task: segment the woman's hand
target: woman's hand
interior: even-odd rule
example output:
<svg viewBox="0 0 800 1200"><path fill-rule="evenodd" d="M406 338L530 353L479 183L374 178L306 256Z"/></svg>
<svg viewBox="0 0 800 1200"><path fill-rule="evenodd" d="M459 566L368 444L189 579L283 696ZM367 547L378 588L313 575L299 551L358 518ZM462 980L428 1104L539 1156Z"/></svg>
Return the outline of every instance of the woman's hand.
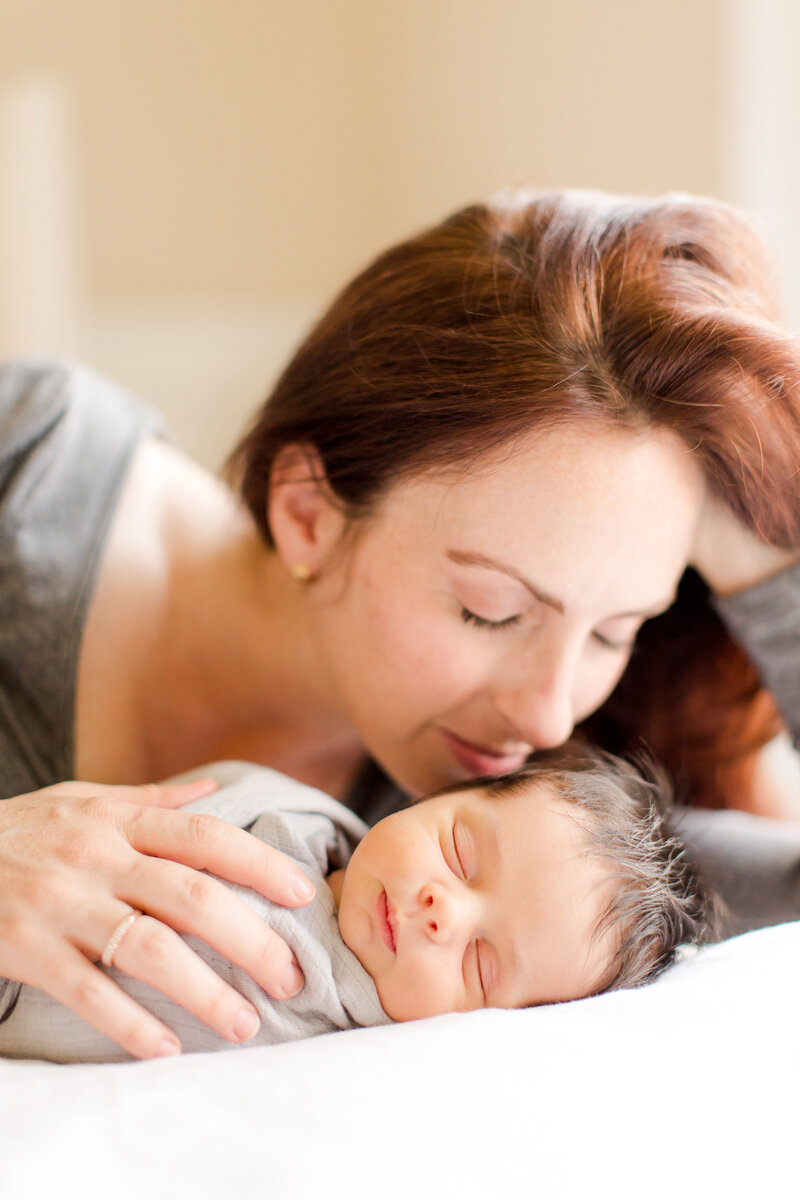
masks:
<svg viewBox="0 0 800 1200"><path fill-rule="evenodd" d="M773 547L762 541L738 519L728 506L708 492L699 517L690 565L696 568L717 595L726 596L752 587L800 561L800 550L784 550Z"/></svg>
<svg viewBox="0 0 800 1200"><path fill-rule="evenodd" d="M139 1059L180 1052L176 1035L123 991L96 965L122 919L134 908L143 912L127 929L112 959L118 969L159 989L233 1043L249 1039L259 1027L255 1009L191 950L175 930L196 934L246 970L273 997L285 999L299 992L303 978L289 948L245 903L219 881L200 873L203 869L257 890L278 904L295 907L309 902L314 888L290 860L246 832L215 817L170 810L208 794L217 785L208 780L172 786L111 787L69 782L0 802L0 976L40 987Z"/></svg>

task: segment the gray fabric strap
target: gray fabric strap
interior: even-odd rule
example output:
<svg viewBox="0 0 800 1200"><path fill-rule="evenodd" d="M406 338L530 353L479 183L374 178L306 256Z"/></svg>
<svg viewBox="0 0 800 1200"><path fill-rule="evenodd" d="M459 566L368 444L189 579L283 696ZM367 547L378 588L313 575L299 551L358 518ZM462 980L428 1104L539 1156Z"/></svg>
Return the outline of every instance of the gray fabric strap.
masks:
<svg viewBox="0 0 800 1200"><path fill-rule="evenodd" d="M0 366L0 798L19 794L74 777L74 725L78 662L85 621L109 525L134 452L142 439L161 428L158 418L121 389L85 368L22 360Z"/></svg>

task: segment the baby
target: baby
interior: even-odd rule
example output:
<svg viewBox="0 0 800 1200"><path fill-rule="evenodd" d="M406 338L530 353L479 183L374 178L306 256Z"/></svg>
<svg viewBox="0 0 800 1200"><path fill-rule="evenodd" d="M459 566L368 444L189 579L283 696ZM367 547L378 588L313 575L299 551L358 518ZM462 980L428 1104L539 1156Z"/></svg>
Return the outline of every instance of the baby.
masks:
<svg viewBox="0 0 800 1200"><path fill-rule="evenodd" d="M237 889L292 947L305 976L305 986L293 1001L272 1001L247 974L194 936L186 939L212 967L251 1001L259 1012L262 1028L247 1045L281 1042L318 1033L488 1007L515 1008L570 1000L649 981L671 962L678 944L703 940L707 931L706 904L678 845L666 828L659 786L622 761L574 746L544 755L514 775L453 786L385 818L370 830L349 810L323 794L269 770L237 763L209 768L222 785L218 793L189 807L234 821L293 857L317 885L316 899L304 909L286 910L245 889ZM0 1026L0 1053L65 1061L110 1061L128 1057L118 1047L43 992L24 985L14 1011ZM232 1048L230 1044L168 998L110 967L114 980L176 1032L185 1051Z"/></svg>

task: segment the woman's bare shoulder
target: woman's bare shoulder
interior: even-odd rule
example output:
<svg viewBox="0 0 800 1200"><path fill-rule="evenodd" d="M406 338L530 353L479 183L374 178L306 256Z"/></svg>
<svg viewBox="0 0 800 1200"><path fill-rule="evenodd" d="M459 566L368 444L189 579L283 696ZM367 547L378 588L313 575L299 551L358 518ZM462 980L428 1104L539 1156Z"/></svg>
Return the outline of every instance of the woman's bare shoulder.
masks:
<svg viewBox="0 0 800 1200"><path fill-rule="evenodd" d="M168 649L182 630L175 628L181 612L178 601L185 561L201 553L204 544L232 518L235 502L216 479L175 448L155 438L147 438L136 451L111 523L86 623L80 657L76 711L76 772L86 778L137 780L150 777L153 713L172 706L169 687Z"/></svg>

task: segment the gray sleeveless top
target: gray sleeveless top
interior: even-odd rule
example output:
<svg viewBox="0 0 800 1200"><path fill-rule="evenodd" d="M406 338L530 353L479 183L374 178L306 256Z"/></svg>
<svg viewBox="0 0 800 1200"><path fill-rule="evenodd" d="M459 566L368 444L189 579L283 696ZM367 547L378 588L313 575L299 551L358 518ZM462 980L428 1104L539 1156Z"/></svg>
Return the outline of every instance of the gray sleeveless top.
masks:
<svg viewBox="0 0 800 1200"><path fill-rule="evenodd" d="M73 777L75 700L81 639L106 533L134 451L143 437L160 429L158 418L121 389L84 368L26 360L0 366L0 797L12 796Z"/></svg>

